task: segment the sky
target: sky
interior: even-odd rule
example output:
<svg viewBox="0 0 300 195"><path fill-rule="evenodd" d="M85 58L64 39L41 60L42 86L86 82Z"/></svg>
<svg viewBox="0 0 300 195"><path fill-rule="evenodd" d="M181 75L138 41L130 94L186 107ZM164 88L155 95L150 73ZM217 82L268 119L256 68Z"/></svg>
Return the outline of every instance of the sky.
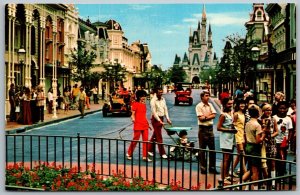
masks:
<svg viewBox="0 0 300 195"><path fill-rule="evenodd" d="M75 4L78 9L80 18L85 20L88 18L93 22L99 21L104 22L113 19L120 23L122 27L125 36L130 44L138 39L143 43L148 43L149 48L152 56L152 64L161 65L164 70L173 65L176 54L183 58L185 52L188 52L188 41L190 33L190 29L196 30L199 19L201 22L203 3L193 3L185 4L181 3L165 4L132 4ZM247 33L244 25L249 19L249 15L252 11L252 4L246 4L228 3L224 4L212 3L214 4L206 3L205 6L207 18L207 23L211 24L214 51L219 59L222 57L225 44L224 40L226 36L236 33L243 36Z"/></svg>

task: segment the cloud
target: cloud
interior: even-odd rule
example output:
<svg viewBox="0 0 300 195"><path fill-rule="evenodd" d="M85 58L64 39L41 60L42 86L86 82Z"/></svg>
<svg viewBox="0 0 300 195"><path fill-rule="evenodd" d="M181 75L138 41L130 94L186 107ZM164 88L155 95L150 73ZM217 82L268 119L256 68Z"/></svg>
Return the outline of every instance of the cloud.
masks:
<svg viewBox="0 0 300 195"><path fill-rule="evenodd" d="M197 23L198 20L195 18L187 18L183 19L183 22L190 23L192 24Z"/></svg>
<svg viewBox="0 0 300 195"><path fill-rule="evenodd" d="M134 10L144 10L149 8L152 6L148 5L134 4L129 6L131 7L130 8Z"/></svg>
<svg viewBox="0 0 300 195"><path fill-rule="evenodd" d="M161 33L166 34L174 34L175 32L171 30L165 30Z"/></svg>
<svg viewBox="0 0 300 195"><path fill-rule="evenodd" d="M236 25L234 26L237 26L244 25L249 19L249 17L245 16L245 13L243 12L228 12L226 13L211 13L207 14L207 18L209 23L215 26ZM184 17L183 22L188 23L191 25L197 25L197 24L200 19L201 22L202 14L193 14L193 17L191 18L185 18Z"/></svg>
<svg viewBox="0 0 300 195"><path fill-rule="evenodd" d="M249 21L250 18L245 16L245 14L233 13L211 13L213 14L209 14L208 19L211 24L215 26L235 25L238 26L246 24L244 23L248 21Z"/></svg>

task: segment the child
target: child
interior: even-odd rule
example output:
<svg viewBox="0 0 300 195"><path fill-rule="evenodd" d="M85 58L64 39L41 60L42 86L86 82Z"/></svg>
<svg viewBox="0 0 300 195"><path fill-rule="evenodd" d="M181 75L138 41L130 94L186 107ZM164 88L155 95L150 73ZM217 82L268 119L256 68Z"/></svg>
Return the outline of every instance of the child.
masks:
<svg viewBox="0 0 300 195"><path fill-rule="evenodd" d="M232 155L228 153L233 153L234 140L235 136L234 134L238 131L234 129L233 122L233 114L231 109L233 105L233 101L229 98L224 98L222 101L223 111L220 116L217 126L217 130L220 131L220 147L224 153L223 156L223 160L221 163L221 177L218 181L223 181L224 184L230 184L234 181L233 178L229 177L229 168L232 161Z"/></svg>
<svg viewBox="0 0 300 195"><path fill-rule="evenodd" d="M285 101L281 101L280 103L279 101L277 105L278 109L277 114L272 117L277 121L277 123L279 132L277 136L275 138L277 151L277 155L276 157L277 159L286 160L289 140L290 131L294 130L293 129L292 121L290 117L288 116L287 115L288 107L289 107L287 102ZM276 169L278 172L279 176L280 176L284 175L285 171L285 163L283 162L277 162L276 165Z"/></svg>
<svg viewBox="0 0 300 195"><path fill-rule="evenodd" d="M271 118L272 110L272 106L269 104L264 104L262 108L262 113L263 113L259 119L261 122L262 128L266 130L264 131L266 135L265 139L262 145L262 157L272 158L276 158L276 154L277 152L276 147L275 138L278 134L277 122L272 116ZM264 159L262 159L262 166L263 170L264 178L268 178L268 172L267 168L271 168L271 178L275 178L275 162L274 160L270 160L268 164L269 167L266 166L266 162L268 162ZM275 180L272 180L272 187L275 188Z"/></svg>
<svg viewBox="0 0 300 195"><path fill-rule="evenodd" d="M195 154L196 157L198 155L196 151L193 149L194 145L194 142L190 142L187 137L187 131L185 130L181 130L178 135L179 137L176 142L178 146L184 146L184 148L180 147L171 147L170 150L170 155L175 158L180 159L189 160L191 155L191 154Z"/></svg>
<svg viewBox="0 0 300 195"><path fill-rule="evenodd" d="M194 142L189 142L187 136L187 132L186 130L182 130L181 132L180 130L179 137L177 144L180 145L188 147L194 147Z"/></svg>
<svg viewBox="0 0 300 195"><path fill-rule="evenodd" d="M237 151L238 154L244 154L245 140L245 133L244 129L245 125L245 114L246 102L243 100L239 100L236 105L235 111L233 117L233 122L234 126L237 131L237 132L235 135L235 136ZM237 166L240 160L240 156L236 156L236 158L235 158L232 170L232 175L238 177L238 176L234 171L234 170ZM243 173L246 172L246 168L244 159L243 157L242 167L242 171Z"/></svg>
<svg viewBox="0 0 300 195"><path fill-rule="evenodd" d="M246 142L245 153L248 155L261 157L261 144L264 140L266 135L261 126L258 122L259 115L259 111L256 106L252 105L249 109L250 121L246 124L245 128L246 138ZM247 161L252 172L248 171L243 175L243 181L246 181L249 177L251 172L252 174L252 181L257 181L259 178L259 172L261 165L261 158L249 157L248 161ZM254 186L254 190L258 190L258 186L257 183L252 186Z"/></svg>

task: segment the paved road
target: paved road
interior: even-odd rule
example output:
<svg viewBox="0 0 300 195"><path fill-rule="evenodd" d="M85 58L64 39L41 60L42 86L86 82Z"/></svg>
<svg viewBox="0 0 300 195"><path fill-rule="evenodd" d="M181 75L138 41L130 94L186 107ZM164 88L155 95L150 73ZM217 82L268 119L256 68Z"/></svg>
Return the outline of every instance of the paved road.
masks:
<svg viewBox="0 0 300 195"><path fill-rule="evenodd" d="M125 128L120 135L124 139L132 139L132 125L131 121L129 117L115 116L110 116L103 119L101 111L93 114L88 115L83 119L75 118L63 121L56 124L53 124L37 128L27 131L21 134L52 135L57 135L76 136L78 132L82 136L91 136L113 138L119 138L119 130ZM201 90L194 90L193 93L194 103L192 106L184 105L174 106L174 94L172 93L163 95L166 99L169 110L169 114L174 126L188 126L192 127L192 131L189 132L189 138L196 141L197 139L197 133L198 129L197 124L197 119L195 113L195 108L196 104L200 101L200 94ZM170 138L164 131L163 136L167 144ZM147 107L148 112L147 113L148 118L150 119L150 112L149 101ZM218 116L218 114L214 122L216 123ZM217 134L215 126L214 130ZM152 133L150 131L150 136ZM217 106L215 105L217 110Z"/></svg>

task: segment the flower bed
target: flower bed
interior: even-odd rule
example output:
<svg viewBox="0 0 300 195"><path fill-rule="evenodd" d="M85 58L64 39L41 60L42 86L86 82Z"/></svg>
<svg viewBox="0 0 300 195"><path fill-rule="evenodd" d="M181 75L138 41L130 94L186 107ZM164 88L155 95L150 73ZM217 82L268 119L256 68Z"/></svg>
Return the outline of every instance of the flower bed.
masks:
<svg viewBox="0 0 300 195"><path fill-rule="evenodd" d="M42 163L36 166L32 169L27 168L21 164L10 165L6 167L6 186L18 186L43 189L47 191L163 191L175 191L184 190L181 186L179 181L171 181L170 185L166 186L160 186L152 181L147 181L140 177L135 177L131 179L124 178L124 174L121 170L114 174L114 171L112 176L106 177L99 175L92 171L87 171L79 173L76 167L74 168L66 168L59 166L50 165L46 163ZM200 190L200 185L192 187L192 190Z"/></svg>

